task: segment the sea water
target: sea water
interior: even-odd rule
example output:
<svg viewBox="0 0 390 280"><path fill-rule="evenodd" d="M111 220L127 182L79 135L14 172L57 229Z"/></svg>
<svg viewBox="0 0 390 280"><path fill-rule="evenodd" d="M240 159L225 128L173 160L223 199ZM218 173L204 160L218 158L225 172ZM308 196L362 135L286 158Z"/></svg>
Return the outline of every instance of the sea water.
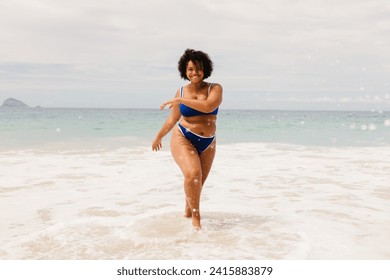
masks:
<svg viewBox="0 0 390 280"><path fill-rule="evenodd" d="M235 111L220 110L217 123L217 154L210 174L203 188L201 200L202 231L193 231L190 220L184 218L184 195L182 174L172 158L169 148L169 135L164 139L163 150L156 152L151 151L151 141L169 114L167 110L87 109L36 108L19 110L0 109L0 259L390 259L390 253L390 137L390 116L388 112Z"/></svg>
<svg viewBox="0 0 390 280"><path fill-rule="evenodd" d="M217 135L219 144L260 142L273 143L285 143L302 145L339 146L381 146L390 144L390 112L385 112L299 111L256 111L222 110L218 116L218 126ZM147 145L159 130L169 113L169 110L117 109L86 109L64 108L40 108L16 109L0 108L0 146L3 148L40 146L49 144L78 141L78 142L89 141L92 146L94 143L101 144L106 140L117 141L121 144L135 146Z"/></svg>

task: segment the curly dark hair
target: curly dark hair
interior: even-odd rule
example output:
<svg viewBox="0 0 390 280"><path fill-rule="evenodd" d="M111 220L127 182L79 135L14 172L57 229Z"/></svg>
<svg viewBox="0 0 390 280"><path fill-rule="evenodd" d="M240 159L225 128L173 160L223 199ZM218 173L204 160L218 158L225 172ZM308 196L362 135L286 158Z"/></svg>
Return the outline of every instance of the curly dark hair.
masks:
<svg viewBox="0 0 390 280"><path fill-rule="evenodd" d="M180 58L178 62L178 68L180 75L180 77L186 80L188 80L188 79L186 75L186 70L188 62L191 61L196 64L200 66L204 73L204 79L206 79L211 76L211 74L213 70L213 63L209 57L208 54L201 51L196 51L192 49L186 49L184 53Z"/></svg>

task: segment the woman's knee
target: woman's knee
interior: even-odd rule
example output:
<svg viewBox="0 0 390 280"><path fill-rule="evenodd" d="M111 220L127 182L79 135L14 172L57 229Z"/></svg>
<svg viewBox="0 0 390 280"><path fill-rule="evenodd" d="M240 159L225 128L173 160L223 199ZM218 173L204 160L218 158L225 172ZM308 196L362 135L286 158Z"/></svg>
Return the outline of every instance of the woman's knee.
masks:
<svg viewBox="0 0 390 280"><path fill-rule="evenodd" d="M202 178L202 173L201 169L196 167L191 167L193 168L189 168L183 171L183 174L186 180L201 180Z"/></svg>

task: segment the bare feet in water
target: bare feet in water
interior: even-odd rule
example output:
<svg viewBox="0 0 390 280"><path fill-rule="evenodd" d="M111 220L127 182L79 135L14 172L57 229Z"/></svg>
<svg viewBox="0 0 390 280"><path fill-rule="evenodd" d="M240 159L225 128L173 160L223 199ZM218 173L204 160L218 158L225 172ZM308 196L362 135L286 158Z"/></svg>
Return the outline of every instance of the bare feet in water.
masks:
<svg viewBox="0 0 390 280"><path fill-rule="evenodd" d="M201 228L200 217L199 210L195 209L193 209L192 220L192 224L195 229L196 230L200 230Z"/></svg>
<svg viewBox="0 0 390 280"><path fill-rule="evenodd" d="M196 231L201 229L200 218L199 209L191 209L191 208L186 200L186 203L184 215L185 218L192 218L192 224Z"/></svg>

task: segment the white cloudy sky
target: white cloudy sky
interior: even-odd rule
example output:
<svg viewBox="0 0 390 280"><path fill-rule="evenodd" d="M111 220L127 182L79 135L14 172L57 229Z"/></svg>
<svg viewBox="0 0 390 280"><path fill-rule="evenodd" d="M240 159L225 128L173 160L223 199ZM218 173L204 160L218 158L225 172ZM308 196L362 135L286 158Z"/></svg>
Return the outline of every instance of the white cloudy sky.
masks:
<svg viewBox="0 0 390 280"><path fill-rule="evenodd" d="M209 81L222 83L224 90L224 108L234 109L285 109L390 110L390 0L380 0L175 0L0 0L0 103L8 97L18 98L31 106L157 108L159 104L171 97L179 86L185 83L179 76L176 68L177 60L187 47L207 51L214 62L215 70Z"/></svg>

